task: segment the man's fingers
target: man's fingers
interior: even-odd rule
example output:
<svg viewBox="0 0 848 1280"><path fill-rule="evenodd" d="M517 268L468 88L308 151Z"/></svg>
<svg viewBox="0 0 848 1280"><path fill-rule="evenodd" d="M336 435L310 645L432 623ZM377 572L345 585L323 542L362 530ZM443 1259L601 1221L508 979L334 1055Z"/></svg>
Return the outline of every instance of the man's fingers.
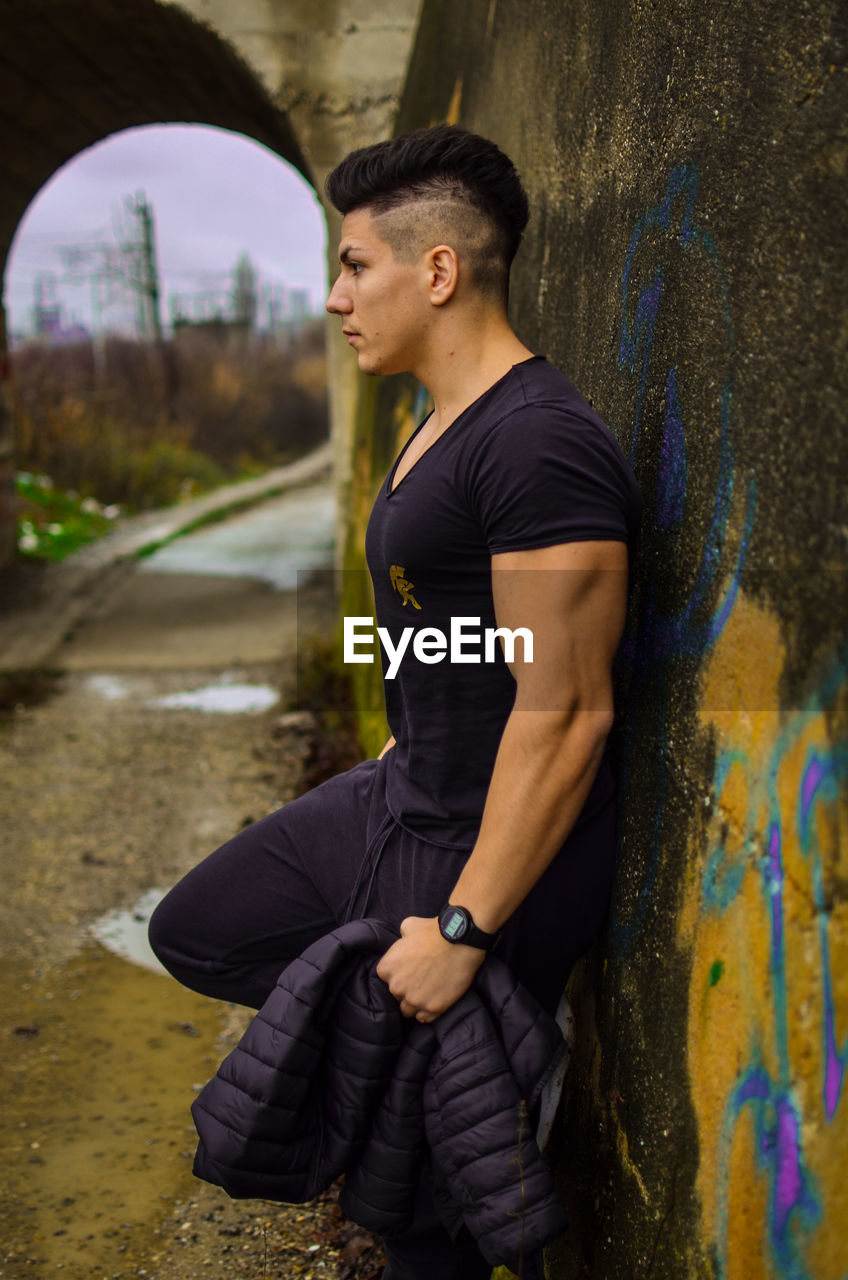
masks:
<svg viewBox="0 0 848 1280"><path fill-rule="evenodd" d="M400 1010L403 1016L415 1019L420 1022L432 1022L438 1016L437 1012L430 1011L425 1007L421 1007L416 1005L404 997L397 997Z"/></svg>
<svg viewBox="0 0 848 1280"><path fill-rule="evenodd" d="M405 1000L401 1000L399 1004L400 1010L403 1016L414 1019L421 1023L429 1023L434 1021L437 1015L424 1009L417 1008Z"/></svg>

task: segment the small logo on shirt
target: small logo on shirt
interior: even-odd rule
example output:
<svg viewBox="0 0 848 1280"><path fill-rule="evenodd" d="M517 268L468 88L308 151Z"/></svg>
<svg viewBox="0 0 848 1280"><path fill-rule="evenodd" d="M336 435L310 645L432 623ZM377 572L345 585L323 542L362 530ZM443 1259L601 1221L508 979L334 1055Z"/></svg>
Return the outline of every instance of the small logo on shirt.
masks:
<svg viewBox="0 0 848 1280"><path fill-rule="evenodd" d="M405 578L405 567L392 564L390 568L390 578L393 588L401 595L404 607L410 603L415 609L420 611L421 607L412 593L414 589L414 583Z"/></svg>

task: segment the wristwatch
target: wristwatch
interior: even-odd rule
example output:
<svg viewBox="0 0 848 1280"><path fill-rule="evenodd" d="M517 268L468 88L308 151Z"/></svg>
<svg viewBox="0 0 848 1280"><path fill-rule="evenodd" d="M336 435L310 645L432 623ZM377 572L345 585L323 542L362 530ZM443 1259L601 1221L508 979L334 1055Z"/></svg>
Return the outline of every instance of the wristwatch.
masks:
<svg viewBox="0 0 848 1280"><path fill-rule="evenodd" d="M467 945L488 951L495 947L501 936L500 932L494 933L487 933L476 926L468 909L448 903L441 910L438 917L440 933L449 942Z"/></svg>

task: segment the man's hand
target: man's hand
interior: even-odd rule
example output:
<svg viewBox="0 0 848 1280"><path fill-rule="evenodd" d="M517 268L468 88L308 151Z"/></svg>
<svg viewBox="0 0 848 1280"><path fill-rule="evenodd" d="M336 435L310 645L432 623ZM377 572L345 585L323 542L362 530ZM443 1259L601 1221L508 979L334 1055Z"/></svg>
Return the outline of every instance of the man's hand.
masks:
<svg viewBox="0 0 848 1280"><path fill-rule="evenodd" d="M402 1015L429 1023L454 1004L469 988L486 954L482 949L447 942L440 933L437 918L408 917L401 923L401 938L391 946L381 959L376 971L399 1003Z"/></svg>

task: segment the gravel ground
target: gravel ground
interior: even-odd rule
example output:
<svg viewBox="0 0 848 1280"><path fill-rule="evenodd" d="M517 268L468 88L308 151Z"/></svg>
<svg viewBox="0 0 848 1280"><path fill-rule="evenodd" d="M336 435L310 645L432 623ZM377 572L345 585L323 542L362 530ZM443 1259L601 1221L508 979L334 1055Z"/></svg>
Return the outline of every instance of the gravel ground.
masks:
<svg viewBox="0 0 848 1280"><path fill-rule="evenodd" d="M292 1208L230 1199L190 1175L194 1138L188 1105L245 1024L246 1012L196 996L165 977L120 958L93 940L92 924L119 907L143 915L143 895L166 887L237 829L297 795L314 748L315 723L308 714L293 712L292 629L277 631L285 647L275 660L247 661L233 642L232 610L241 610L253 633L278 624L281 610L293 606L260 584L216 581L216 591L192 594L193 644L174 625L174 580L147 573L144 612L125 607L134 592L125 585L57 654L57 672L4 683L10 707L0 714L0 820L4 834L0 852L0 973L4 1144L8 1154L0 1216L0 1276L37 1278L59 1273L77 1280L119 1280L139 1276L170 1280L318 1277L376 1280L382 1265L373 1239L341 1219L332 1194L314 1205ZM161 706L162 698L207 686L242 685L282 689L282 701L266 711L220 714ZM319 594L311 602L317 631L328 628L330 602ZM169 607L156 608L156 580Z"/></svg>

